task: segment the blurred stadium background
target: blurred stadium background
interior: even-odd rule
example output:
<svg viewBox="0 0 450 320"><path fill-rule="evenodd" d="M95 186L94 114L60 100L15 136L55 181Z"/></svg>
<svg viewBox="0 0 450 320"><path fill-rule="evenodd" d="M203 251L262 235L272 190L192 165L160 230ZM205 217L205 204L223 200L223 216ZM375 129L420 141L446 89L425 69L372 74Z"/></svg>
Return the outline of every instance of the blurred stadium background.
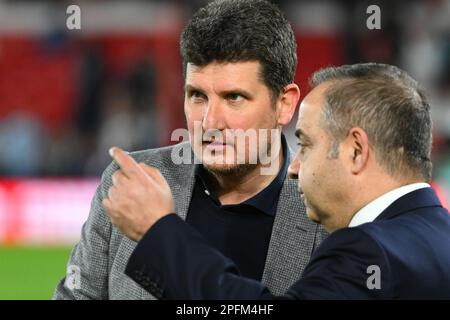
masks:
<svg viewBox="0 0 450 320"><path fill-rule="evenodd" d="M116 145L129 151L171 144L170 135L173 130L184 126L182 79L178 40L182 26L193 12L208 1L200 0L180 1L32 1L0 0L0 299L50 299L57 281L65 274L65 267L72 245L78 241L81 226L88 214L90 202L103 170L109 164L108 147ZM450 1L443 0L423 1L286 1L277 1L293 24L299 44L299 63L297 79L304 95L308 90L307 79L314 70L325 66L370 61L395 64L405 69L427 89L432 101L434 125L434 184L445 206L450 196ZM369 31L366 27L366 9L372 3L381 7L382 29ZM66 9L71 3L81 6L81 30L67 30L66 25ZM289 138L293 137L292 126L285 129Z"/></svg>

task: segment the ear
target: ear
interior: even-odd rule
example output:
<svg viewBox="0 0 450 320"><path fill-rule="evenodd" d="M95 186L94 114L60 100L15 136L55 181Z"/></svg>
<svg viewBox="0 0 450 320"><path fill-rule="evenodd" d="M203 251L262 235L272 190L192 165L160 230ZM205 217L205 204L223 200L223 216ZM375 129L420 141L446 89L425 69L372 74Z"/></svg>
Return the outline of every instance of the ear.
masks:
<svg viewBox="0 0 450 320"><path fill-rule="evenodd" d="M300 98L300 90L297 84L290 84L284 88L282 93L277 104L278 124L282 126L287 125L291 120L294 114Z"/></svg>
<svg viewBox="0 0 450 320"><path fill-rule="evenodd" d="M366 133L363 129L358 127L355 127L350 129L348 134L345 140L347 158L350 162L350 167L352 174L356 175L361 173L366 167L368 163L370 147L368 137Z"/></svg>

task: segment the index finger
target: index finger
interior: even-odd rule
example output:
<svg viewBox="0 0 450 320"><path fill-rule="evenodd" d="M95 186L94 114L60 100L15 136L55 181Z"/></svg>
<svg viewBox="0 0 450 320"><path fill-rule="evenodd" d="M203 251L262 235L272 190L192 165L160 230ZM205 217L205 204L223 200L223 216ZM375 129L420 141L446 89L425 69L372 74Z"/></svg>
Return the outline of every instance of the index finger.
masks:
<svg viewBox="0 0 450 320"><path fill-rule="evenodd" d="M115 160L127 177L131 177L137 173L145 174L144 170L138 165L138 164L130 155L120 148L116 147L113 147L109 149L109 153L114 160Z"/></svg>

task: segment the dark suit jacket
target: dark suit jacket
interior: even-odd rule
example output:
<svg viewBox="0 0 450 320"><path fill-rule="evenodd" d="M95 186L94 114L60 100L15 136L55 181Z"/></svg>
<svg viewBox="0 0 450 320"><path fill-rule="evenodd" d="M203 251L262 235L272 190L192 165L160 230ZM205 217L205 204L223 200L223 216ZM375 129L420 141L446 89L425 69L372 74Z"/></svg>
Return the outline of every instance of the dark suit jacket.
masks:
<svg viewBox="0 0 450 320"><path fill-rule="evenodd" d="M450 298L450 214L442 207L431 187L414 191L402 197L389 206L374 222L351 228L343 228L331 234L314 253L301 278L280 298L297 299L429 299ZM157 292L162 298L173 299L271 299L275 298L264 285L256 281L238 276L239 272L232 262L210 246L197 232L173 214L165 217L156 223L143 238L132 255L127 266L126 273L151 293Z"/></svg>

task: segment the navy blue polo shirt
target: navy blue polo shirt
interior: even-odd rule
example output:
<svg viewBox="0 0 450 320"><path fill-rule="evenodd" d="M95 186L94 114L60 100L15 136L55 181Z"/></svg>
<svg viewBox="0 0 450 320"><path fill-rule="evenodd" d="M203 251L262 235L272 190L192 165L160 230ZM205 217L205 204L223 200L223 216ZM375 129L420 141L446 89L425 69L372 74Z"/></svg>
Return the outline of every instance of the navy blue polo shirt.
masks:
<svg viewBox="0 0 450 320"><path fill-rule="evenodd" d="M203 235L209 243L235 262L242 275L260 281L262 277L279 197L286 175L288 167L287 144L284 136L282 136L282 144L284 159L284 163L275 179L263 190L251 198L241 203L232 205L222 205L219 200L212 192L209 173L199 164L195 169L195 183L186 221Z"/></svg>

